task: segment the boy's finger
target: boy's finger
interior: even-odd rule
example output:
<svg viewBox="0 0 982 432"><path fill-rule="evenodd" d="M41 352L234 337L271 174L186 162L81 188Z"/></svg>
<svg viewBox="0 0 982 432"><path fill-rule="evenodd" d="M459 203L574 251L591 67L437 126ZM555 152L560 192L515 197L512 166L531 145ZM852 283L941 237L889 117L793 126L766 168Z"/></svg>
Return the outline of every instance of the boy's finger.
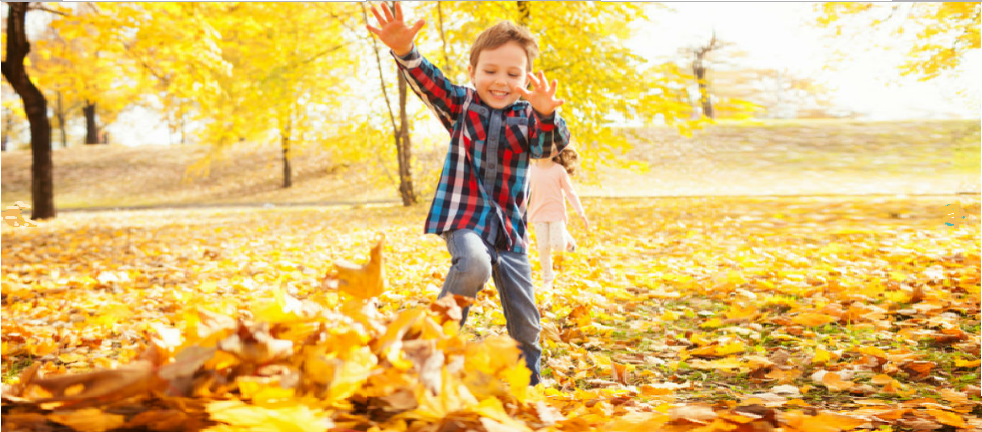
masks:
<svg viewBox="0 0 982 432"><path fill-rule="evenodd" d="M390 21L394 20L393 14L389 6L383 2L383 11L388 21Z"/></svg>
<svg viewBox="0 0 982 432"><path fill-rule="evenodd" d="M425 25L426 21L422 19L421 19L415 23L411 30L412 30L413 37L415 38L416 35L424 25Z"/></svg>
<svg viewBox="0 0 982 432"><path fill-rule="evenodd" d="M521 86L517 86L513 89L523 96L528 96L532 94L528 90Z"/></svg>
<svg viewBox="0 0 982 432"><path fill-rule="evenodd" d="M394 15L396 20L401 21L403 20L403 15L401 6L400 2L395 2L394 11Z"/></svg>
<svg viewBox="0 0 982 432"><path fill-rule="evenodd" d="M373 4L371 7L372 14L373 13L377 20L379 24L383 26L387 23L382 17Z"/></svg>
<svg viewBox="0 0 982 432"><path fill-rule="evenodd" d="M540 86L540 82L539 80L533 73L529 72L527 74L530 81L537 90Z"/></svg>
<svg viewBox="0 0 982 432"><path fill-rule="evenodd" d="M550 91L550 95L555 95L557 89L558 81L555 79L552 80Z"/></svg>
<svg viewBox="0 0 982 432"><path fill-rule="evenodd" d="M366 26L365 26L370 32L375 34L377 36L381 36L381 30L366 24Z"/></svg>

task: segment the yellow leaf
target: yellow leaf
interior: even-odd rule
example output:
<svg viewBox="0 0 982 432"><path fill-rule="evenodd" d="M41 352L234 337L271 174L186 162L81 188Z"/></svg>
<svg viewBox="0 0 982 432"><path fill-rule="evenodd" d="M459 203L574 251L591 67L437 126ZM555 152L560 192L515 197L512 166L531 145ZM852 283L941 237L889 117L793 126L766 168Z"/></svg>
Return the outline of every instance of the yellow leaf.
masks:
<svg viewBox="0 0 982 432"><path fill-rule="evenodd" d="M524 402L528 394L528 388L531 381L531 372L527 367L524 362L519 362L505 369L501 374L501 378L508 383L512 393L519 402Z"/></svg>
<svg viewBox="0 0 982 432"><path fill-rule="evenodd" d="M298 322L302 319L302 303L297 299L289 295L282 289L276 289L274 292L274 301L260 304L252 310L256 321L266 322L272 324L282 324Z"/></svg>
<svg viewBox="0 0 982 432"><path fill-rule="evenodd" d="M820 348L816 348L815 353L812 359L812 364L823 364L828 362L831 358L831 353L827 351Z"/></svg>
<svg viewBox="0 0 982 432"><path fill-rule="evenodd" d="M972 361L960 359L956 359L954 362L954 366L958 368L973 368L978 367L982 364L982 360L979 359Z"/></svg>
<svg viewBox="0 0 982 432"><path fill-rule="evenodd" d="M713 318L711 319L706 321L702 323L699 327L702 328L717 328L723 325L721 320L718 318Z"/></svg>
<svg viewBox="0 0 982 432"><path fill-rule="evenodd" d="M367 379L370 375L372 370L377 363L377 359L369 347L365 346L351 351L348 357L343 363L340 368L335 369L334 379L331 383L327 398L331 401L336 401L344 399L354 394Z"/></svg>
<svg viewBox="0 0 982 432"><path fill-rule="evenodd" d="M283 403L277 404L273 407L264 407L246 404L239 400L230 400L226 401L215 401L208 404L206 408L210 415L211 420L236 426L238 431L253 432L279 431L286 432L304 432L308 431L325 432L333 426L329 416L322 411L315 409L303 404L293 403ZM213 427L217 430L223 430L219 427Z"/></svg>
<svg viewBox="0 0 982 432"><path fill-rule="evenodd" d="M484 417L492 419L497 422L514 430L529 432L533 430L522 421L514 418L506 413L501 401L497 398L490 397L484 400L478 405L474 411Z"/></svg>
<svg viewBox="0 0 982 432"><path fill-rule="evenodd" d="M734 342L729 344L717 347L716 354L720 356L726 356L732 354L741 353L745 351L746 347L742 342Z"/></svg>

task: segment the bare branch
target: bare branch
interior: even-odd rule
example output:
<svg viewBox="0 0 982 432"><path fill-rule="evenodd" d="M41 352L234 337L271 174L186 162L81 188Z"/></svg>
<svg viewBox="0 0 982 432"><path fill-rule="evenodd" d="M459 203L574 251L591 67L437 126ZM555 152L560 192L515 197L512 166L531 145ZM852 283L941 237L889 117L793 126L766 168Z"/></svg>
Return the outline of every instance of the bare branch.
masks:
<svg viewBox="0 0 982 432"><path fill-rule="evenodd" d="M392 110L390 98L387 93L386 86L382 70L381 61L376 39L373 35L371 37L373 49L377 62L378 69L381 87L386 102L386 106L388 110L394 134L398 135L399 131L396 125L394 114ZM364 3L360 3L364 22L368 24L367 10L365 7Z"/></svg>

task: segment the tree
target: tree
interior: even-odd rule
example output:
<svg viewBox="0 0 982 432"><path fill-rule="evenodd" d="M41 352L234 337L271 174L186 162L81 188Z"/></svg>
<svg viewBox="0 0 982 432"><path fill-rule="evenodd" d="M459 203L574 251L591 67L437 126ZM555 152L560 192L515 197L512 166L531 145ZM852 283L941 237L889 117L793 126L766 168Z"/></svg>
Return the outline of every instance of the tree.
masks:
<svg viewBox="0 0 982 432"><path fill-rule="evenodd" d="M347 49L349 42L343 39L341 20L356 11L344 5L291 3L280 4L264 3L239 3L215 18L215 29L223 36L220 45L223 59L232 66L232 74L215 78L223 90L234 99L228 101L251 126L237 130L246 139L259 139L272 134L280 144L283 169L283 188L291 187L293 182L291 159L305 144L305 137L318 134L321 118L314 119L335 104L348 87L342 85L345 66L354 62Z"/></svg>
<svg viewBox="0 0 982 432"><path fill-rule="evenodd" d="M380 83L389 117L389 121L392 128L392 133L397 155L399 179L399 192L404 206L410 206L416 203L417 199L413 184L412 159L412 143L410 135L410 124L407 113L408 95L408 84L402 74L396 74L399 99L399 120L397 124L386 88L387 84L384 76L382 62L377 41L374 37L370 35L378 70ZM367 8L361 3L362 19L368 23Z"/></svg>
<svg viewBox="0 0 982 432"><path fill-rule="evenodd" d="M748 116L759 118L835 118L847 116L853 113L835 105L830 97L830 92L821 84L810 78L798 76L786 69L782 70L763 68L742 67L738 68L714 70L711 74L711 92L718 102L714 108L717 118L744 118Z"/></svg>
<svg viewBox="0 0 982 432"><path fill-rule="evenodd" d="M628 137L611 127L614 122L626 119L651 124L662 122L678 127L684 132L698 124L689 120L690 107L683 97L689 76L672 63L651 64L624 46L632 34L632 23L640 21L656 6L627 3L571 2L532 2L500 1L495 2L426 2L419 5L412 16L435 17L421 32L417 42L421 52L436 64L455 65L443 69L446 76L457 84L468 84L467 67L470 47L480 31L504 19L525 24L538 39L541 54L532 67L559 81L559 93L567 101L560 111L573 133L574 142L582 151L582 163L589 168L601 163L612 165L634 165L620 157L631 145Z"/></svg>
<svg viewBox="0 0 982 432"><path fill-rule="evenodd" d="M47 114L47 101L42 93L31 80L23 62L31 49L26 32L26 15L29 10L40 6L34 6L29 3L8 3L8 13L6 27L6 52L2 64L2 74L21 98L30 124L32 159L31 183L32 197L32 219L38 220L56 217L54 202L53 166L51 151L51 129Z"/></svg>
<svg viewBox="0 0 982 432"><path fill-rule="evenodd" d="M976 2L955 3L954 2L934 3L875 4L867 3L824 3L816 6L821 13L816 22L822 26L832 28L838 36L850 30L860 31L868 38L870 28L890 31L898 37L912 29L916 32L916 39L909 44L906 63L900 66L900 72L904 75L918 76L920 80L930 80L957 67L968 51L980 49L980 14L982 3ZM902 39L893 36L894 41Z"/></svg>
<svg viewBox="0 0 982 432"><path fill-rule="evenodd" d="M728 44L717 37L714 30L708 44L688 48L685 50L692 58L691 67L699 89L699 103L702 115L711 119L716 118L713 108L709 87L707 72L709 65L708 56L715 51L725 48Z"/></svg>
<svg viewBox="0 0 982 432"><path fill-rule="evenodd" d="M104 141L102 132L124 109L140 99L140 94L145 86L136 79L140 76L133 62L116 49L112 40L100 38L98 7L95 3L69 4L66 14L51 22L36 38L35 48L30 56L30 67L33 78L44 88L48 99L54 101L53 113L61 133L62 146L67 145L67 124L80 117L85 127L85 134L82 141L86 144L99 144Z"/></svg>

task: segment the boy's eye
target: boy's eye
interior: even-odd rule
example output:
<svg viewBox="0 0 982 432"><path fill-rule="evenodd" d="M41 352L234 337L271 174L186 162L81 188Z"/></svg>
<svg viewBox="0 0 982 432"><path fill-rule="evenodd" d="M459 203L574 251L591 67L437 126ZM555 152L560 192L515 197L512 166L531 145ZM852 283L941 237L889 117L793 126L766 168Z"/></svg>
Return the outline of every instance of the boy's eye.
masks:
<svg viewBox="0 0 982 432"><path fill-rule="evenodd" d="M515 74L513 73L508 75L513 78L518 78L519 76L519 74Z"/></svg>

